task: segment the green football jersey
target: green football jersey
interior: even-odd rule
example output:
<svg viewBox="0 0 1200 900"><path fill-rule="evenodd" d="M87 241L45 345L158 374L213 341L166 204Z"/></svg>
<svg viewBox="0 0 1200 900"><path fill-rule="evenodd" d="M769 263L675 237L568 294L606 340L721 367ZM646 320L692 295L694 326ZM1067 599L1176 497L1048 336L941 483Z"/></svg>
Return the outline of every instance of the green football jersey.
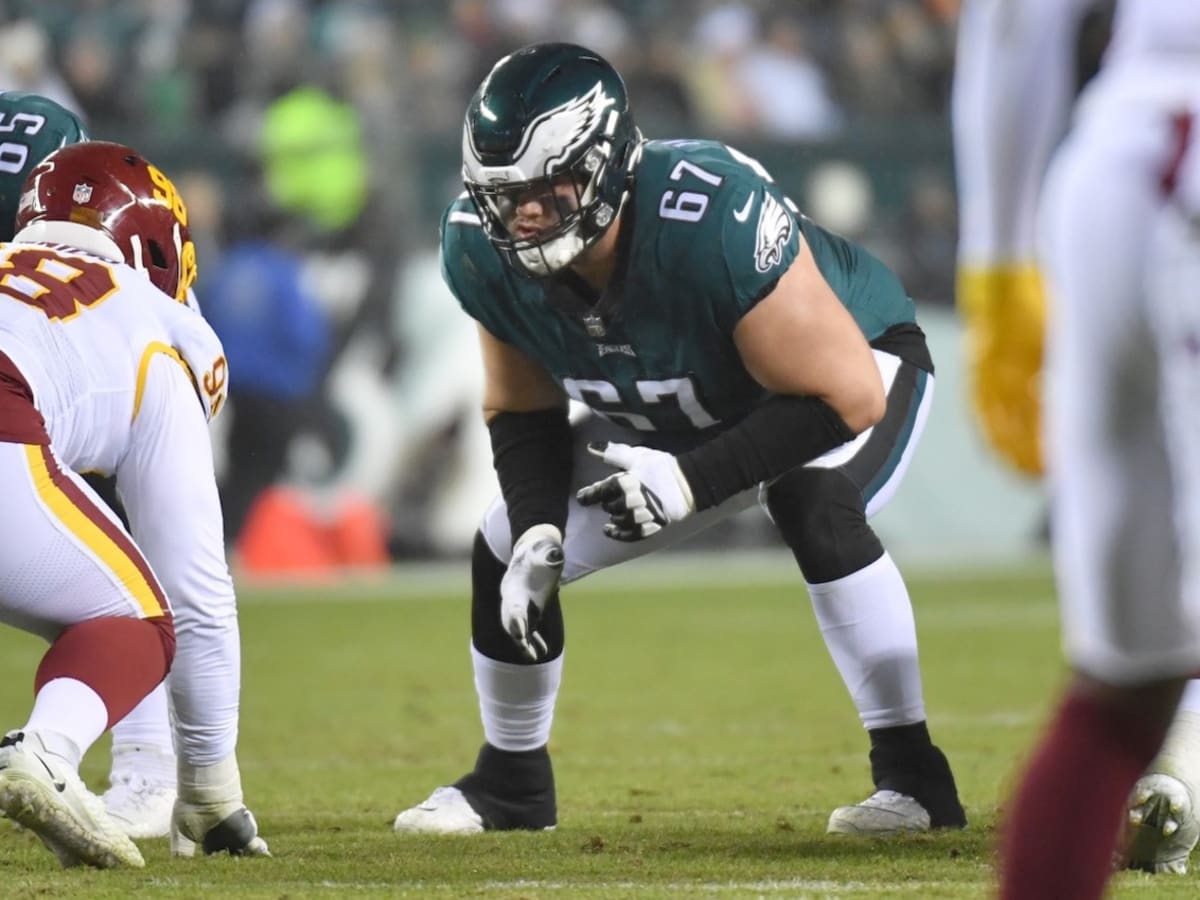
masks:
<svg viewBox="0 0 1200 900"><path fill-rule="evenodd" d="M732 336L740 319L770 292L799 252L801 234L829 284L870 341L915 318L914 305L893 273L864 249L824 230L800 214L759 163L720 143L708 141L653 141L646 143L623 216L614 275L602 296L596 297L580 279L568 274L539 280L516 273L489 242L471 200L464 194L449 207L441 222L443 276L465 310L492 334L543 365L570 396L608 417L647 433L646 444L678 451L712 431L735 424L766 396L764 389L745 371Z"/></svg>
<svg viewBox="0 0 1200 900"><path fill-rule="evenodd" d="M2 92L0 96L0 241L9 241L13 237L16 212L23 184L28 173L53 151L61 147L89 139L85 129L77 116L56 102L40 95L18 92Z"/></svg>

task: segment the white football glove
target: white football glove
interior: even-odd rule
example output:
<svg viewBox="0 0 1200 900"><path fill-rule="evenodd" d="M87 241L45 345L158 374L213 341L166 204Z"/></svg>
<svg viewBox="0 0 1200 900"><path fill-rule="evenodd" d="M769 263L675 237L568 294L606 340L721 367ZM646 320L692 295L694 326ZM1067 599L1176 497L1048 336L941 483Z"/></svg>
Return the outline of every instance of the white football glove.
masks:
<svg viewBox="0 0 1200 900"><path fill-rule="evenodd" d="M670 523L683 520L695 511L694 500L689 486L673 454L644 447L607 442L603 445L589 444L588 451L608 464L623 470L579 490L575 498L584 506L601 505L611 518L602 529L609 538L625 541L641 540L654 534Z"/></svg>
<svg viewBox="0 0 1200 900"><path fill-rule="evenodd" d="M514 544L512 557L500 585L502 623L508 634L530 660L536 662L547 654L547 646L536 630L541 613L558 588L564 562L561 531L551 524L540 524L528 528Z"/></svg>

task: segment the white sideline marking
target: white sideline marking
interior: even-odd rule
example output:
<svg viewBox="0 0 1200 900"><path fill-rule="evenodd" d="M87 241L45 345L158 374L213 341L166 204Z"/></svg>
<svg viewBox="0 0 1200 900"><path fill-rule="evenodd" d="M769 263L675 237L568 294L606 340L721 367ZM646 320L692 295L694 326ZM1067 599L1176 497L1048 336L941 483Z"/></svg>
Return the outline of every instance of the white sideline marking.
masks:
<svg viewBox="0 0 1200 900"><path fill-rule="evenodd" d="M908 893L921 896L931 888L962 887L961 882L938 881L906 882L902 886L892 882L838 881L806 879L781 879L717 882L643 882L627 881L596 883L520 879L508 881L489 881L480 886L486 889L511 890L585 891L589 889L624 890L656 890L678 892L702 892L714 894L750 891L767 893L804 891L822 895L870 892L871 897L882 891Z"/></svg>
<svg viewBox="0 0 1200 900"><path fill-rule="evenodd" d="M676 882L636 881L571 881L524 879L512 879L470 883L387 881L361 882L328 880L312 881L272 881L269 886L272 892L289 889L301 890L314 888L357 891L417 891L542 890L555 892L620 891L646 890L680 892L701 892L715 894L752 891L771 893L805 891L820 896L869 893L873 897L882 891L919 896L932 888L960 888L971 885L958 881L905 881L902 885L894 882L837 881L809 879L757 880L717 882L681 881ZM183 888L190 890L226 890L229 886L224 883L206 883L180 879L152 877L146 880L154 887Z"/></svg>
<svg viewBox="0 0 1200 900"><path fill-rule="evenodd" d="M753 891L767 894L805 892L798 897L858 894L866 896L894 895L927 896L930 889L971 890L987 886L987 881L927 881L883 882L811 880L805 879L728 881L724 882L586 881L565 881L524 879L458 883L391 881L357 882L324 879L319 881L271 881L269 891L322 889L326 890L403 892L438 891L444 893L477 892L481 890L538 890L574 893L613 891L696 892L719 894ZM230 885L225 882L204 883L190 879L151 877L145 880L152 887L220 892L227 891ZM1148 878L1120 880L1121 893L1152 892L1161 886L1161 882Z"/></svg>
<svg viewBox="0 0 1200 900"><path fill-rule="evenodd" d="M1040 706L1021 711L1003 710L988 713L966 714L958 714L951 712L941 712L936 715L936 723L939 728L946 727L960 729L966 729L983 727L994 728L1022 728L1040 721L1045 717L1045 712Z"/></svg>

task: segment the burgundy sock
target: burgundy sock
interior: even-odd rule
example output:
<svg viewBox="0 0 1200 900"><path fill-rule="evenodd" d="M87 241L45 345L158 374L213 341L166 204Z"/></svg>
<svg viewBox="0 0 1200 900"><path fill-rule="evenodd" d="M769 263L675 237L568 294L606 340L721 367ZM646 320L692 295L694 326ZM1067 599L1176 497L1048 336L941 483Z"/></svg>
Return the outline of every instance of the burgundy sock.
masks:
<svg viewBox="0 0 1200 900"><path fill-rule="evenodd" d="M81 622L66 628L51 645L41 661L35 677L35 692L52 679L64 677L76 679L91 687L104 701L109 714L108 728L125 717L137 703L161 682L169 669L174 653L175 639L171 615L144 619L125 617L103 617Z"/></svg>
<svg viewBox="0 0 1200 900"><path fill-rule="evenodd" d="M1068 694L1029 762L1014 795L1001 831L1000 870L1002 900L1088 900L1101 897L1113 867L1113 859L1122 830L1122 815L1134 783L1157 752L1165 736L1165 730L1087 695Z"/></svg>

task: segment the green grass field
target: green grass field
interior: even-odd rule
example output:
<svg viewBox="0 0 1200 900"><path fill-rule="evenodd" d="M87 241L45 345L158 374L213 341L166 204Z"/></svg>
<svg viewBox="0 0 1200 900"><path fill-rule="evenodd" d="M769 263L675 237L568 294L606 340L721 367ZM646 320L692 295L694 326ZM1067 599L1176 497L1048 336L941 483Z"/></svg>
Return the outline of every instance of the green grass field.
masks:
<svg viewBox="0 0 1200 900"><path fill-rule="evenodd" d="M1006 575L912 575L931 729L954 765L971 824L965 832L884 840L826 836L828 811L870 793L865 737L820 640L801 584L779 560L687 559L663 568L649 565L608 572L565 593L569 650L552 745L558 781L560 827L553 833L446 838L398 837L389 826L394 813L469 769L481 738L469 663L464 566L445 577L418 573L342 586L242 589L244 684L240 756L247 796L275 858L171 860L164 841L143 842L148 867L139 871L62 870L32 836L0 827L0 897L131 897L615 897L730 896L967 898L990 896L995 809L1063 677L1051 582L1044 567ZM39 642L7 630L0 632L0 724L10 728L25 721ZM1116 879L1116 897L1195 897L1200 878L1123 873ZM88 783L103 788L108 753L101 744L84 763Z"/></svg>

